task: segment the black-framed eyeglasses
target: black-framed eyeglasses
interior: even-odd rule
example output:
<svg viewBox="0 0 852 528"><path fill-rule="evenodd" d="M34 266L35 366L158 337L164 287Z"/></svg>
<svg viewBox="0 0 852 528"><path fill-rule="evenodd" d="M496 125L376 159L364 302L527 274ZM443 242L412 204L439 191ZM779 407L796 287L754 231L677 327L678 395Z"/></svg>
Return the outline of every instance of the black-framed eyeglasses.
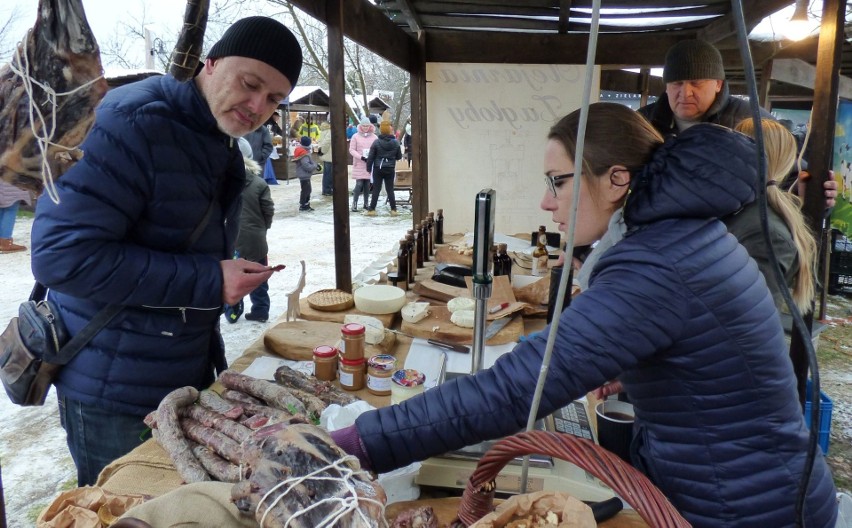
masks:
<svg viewBox="0 0 852 528"><path fill-rule="evenodd" d="M560 186L561 188L561 182L575 176L575 172L552 176L550 175L545 175L545 180L547 187L553 195L555 197L557 197L557 191Z"/></svg>

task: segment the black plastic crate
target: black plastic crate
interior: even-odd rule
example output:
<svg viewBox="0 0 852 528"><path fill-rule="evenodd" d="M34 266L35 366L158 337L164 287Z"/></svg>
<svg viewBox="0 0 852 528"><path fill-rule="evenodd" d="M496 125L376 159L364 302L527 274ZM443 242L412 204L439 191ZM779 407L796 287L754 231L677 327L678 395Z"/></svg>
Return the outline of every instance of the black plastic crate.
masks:
<svg viewBox="0 0 852 528"><path fill-rule="evenodd" d="M852 294L852 274L849 275L837 273L830 273L828 289L828 293L833 295L848 294Z"/></svg>
<svg viewBox="0 0 852 528"><path fill-rule="evenodd" d="M832 230L832 243L829 272L833 274L852 276L852 239L845 236L838 230Z"/></svg>

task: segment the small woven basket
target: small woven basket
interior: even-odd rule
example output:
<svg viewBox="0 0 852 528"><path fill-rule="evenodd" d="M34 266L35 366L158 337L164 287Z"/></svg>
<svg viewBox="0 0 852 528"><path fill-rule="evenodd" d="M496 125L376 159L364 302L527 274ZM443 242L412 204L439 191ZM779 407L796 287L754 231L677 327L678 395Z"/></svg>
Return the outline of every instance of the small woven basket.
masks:
<svg viewBox="0 0 852 528"><path fill-rule="evenodd" d="M678 528L691 526L677 511L664 495L642 474L617 456L589 441L565 434L540 431L517 433L498 442L482 457L468 482L459 506L458 519L464 526L470 526L493 510L493 500L495 491L494 480L507 463L518 456L532 454L544 454L570 462L595 476L607 485L632 507L649 526L656 528Z"/></svg>

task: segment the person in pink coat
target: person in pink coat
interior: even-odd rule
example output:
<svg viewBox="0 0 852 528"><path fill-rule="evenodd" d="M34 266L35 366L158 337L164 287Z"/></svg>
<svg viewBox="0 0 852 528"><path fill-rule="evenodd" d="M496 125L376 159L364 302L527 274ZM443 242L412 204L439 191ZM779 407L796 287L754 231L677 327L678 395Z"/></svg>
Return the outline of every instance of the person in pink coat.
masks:
<svg viewBox="0 0 852 528"><path fill-rule="evenodd" d="M372 144L377 138L375 132L375 128L371 123L368 118L364 117L360 121L356 134L352 137L349 143L349 151L353 158L352 177L357 181L353 193L352 212L358 212L357 206L359 195L363 195L364 210L368 208L368 197L370 189L371 175L367 170L366 166L366 162L369 151Z"/></svg>

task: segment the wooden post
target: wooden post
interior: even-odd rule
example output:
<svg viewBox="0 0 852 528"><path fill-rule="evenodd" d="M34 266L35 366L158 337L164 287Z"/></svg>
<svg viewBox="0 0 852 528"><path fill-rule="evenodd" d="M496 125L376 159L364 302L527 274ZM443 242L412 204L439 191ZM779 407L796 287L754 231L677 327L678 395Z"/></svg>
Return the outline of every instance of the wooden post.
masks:
<svg viewBox="0 0 852 528"><path fill-rule="evenodd" d="M762 68L761 73L760 86L759 84L758 92L759 102L760 106L768 111L771 110L771 104L769 98L769 94L771 85L773 61L770 59L765 62Z"/></svg>
<svg viewBox="0 0 852 528"><path fill-rule="evenodd" d="M639 80L640 84L640 100L639 104L640 108L646 106L648 103L649 96L650 76L650 68L640 68L640 76Z"/></svg>
<svg viewBox="0 0 852 528"><path fill-rule="evenodd" d="M815 234L818 242L824 241L825 203L823 184L828 178L831 164L839 89L839 78L834 73L839 70L845 18L845 3L838 0L825 0L820 31L817 55L814 95L811 117L809 148L810 155L808 160L811 177L807 182L805 188L803 212L806 220ZM808 360L803 338L794 328L791 345L790 354L797 377L800 400L804 406L806 382L808 375ZM812 329L813 313L804 319L808 330ZM821 243L820 253L824 254L826 246ZM825 267L829 264L826 257L822 262ZM820 271L816 276L821 276L825 273ZM824 288L821 296L827 295ZM815 409L818 402L814 402Z"/></svg>
<svg viewBox="0 0 852 528"><path fill-rule="evenodd" d="M348 187L349 182L347 161L348 147L346 140L346 124L347 116L345 98L343 41L344 31L343 0L326 0L329 85L330 99L329 104L332 140L333 208L334 249L336 288L348 292L352 291L351 250Z"/></svg>
<svg viewBox="0 0 852 528"><path fill-rule="evenodd" d="M411 74L412 161L412 212L413 226L415 226L426 217L429 211L428 188L428 161L426 112L425 32L420 32L417 37L417 44L414 48L412 62L416 66Z"/></svg>

